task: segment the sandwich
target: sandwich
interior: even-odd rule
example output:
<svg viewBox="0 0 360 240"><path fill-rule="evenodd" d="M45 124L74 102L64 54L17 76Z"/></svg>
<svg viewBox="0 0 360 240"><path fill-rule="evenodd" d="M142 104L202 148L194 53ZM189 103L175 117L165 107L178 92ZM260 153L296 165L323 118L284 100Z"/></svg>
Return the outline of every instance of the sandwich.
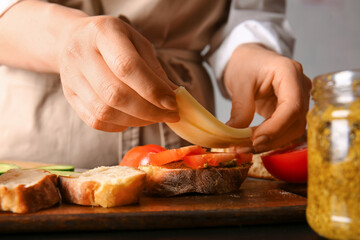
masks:
<svg viewBox="0 0 360 240"><path fill-rule="evenodd" d="M155 145L145 145L136 147L129 151L123 158L119 165L137 167L146 173L145 190L147 194L168 197L188 193L215 194L221 194L239 191L241 185L246 178L251 162L251 154L223 153L210 152L198 145L193 145L180 148L167 150L160 147L156 149Z"/></svg>
<svg viewBox="0 0 360 240"><path fill-rule="evenodd" d="M247 147L252 145L250 138L252 134L251 128L237 129L226 125L218 120L209 112L183 87L178 87L175 91L176 98L180 120L174 123L166 123L178 136L195 145L185 147L177 149L166 149L152 144L148 145L135 147L125 154L119 165L137 167L146 172L146 176L145 191L150 194L164 196L173 196L186 193L219 194L238 191L242 183L247 176L248 171L251 164L251 154L227 153L216 153L207 151L206 148L220 148L227 147L234 144L243 147Z"/></svg>

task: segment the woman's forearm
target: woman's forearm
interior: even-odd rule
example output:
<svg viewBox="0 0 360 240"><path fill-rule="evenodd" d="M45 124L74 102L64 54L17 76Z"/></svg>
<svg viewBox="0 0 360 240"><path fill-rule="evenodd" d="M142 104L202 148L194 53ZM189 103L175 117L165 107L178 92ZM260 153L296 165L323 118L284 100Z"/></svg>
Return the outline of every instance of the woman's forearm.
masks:
<svg viewBox="0 0 360 240"><path fill-rule="evenodd" d="M72 23L75 18L88 16L83 12L69 8L63 7L59 5L47 3L39 1L32 1L23 1L15 5L0 18L0 64L41 72L48 72L59 73L58 53L62 43L62 38L67 34L66 30Z"/></svg>

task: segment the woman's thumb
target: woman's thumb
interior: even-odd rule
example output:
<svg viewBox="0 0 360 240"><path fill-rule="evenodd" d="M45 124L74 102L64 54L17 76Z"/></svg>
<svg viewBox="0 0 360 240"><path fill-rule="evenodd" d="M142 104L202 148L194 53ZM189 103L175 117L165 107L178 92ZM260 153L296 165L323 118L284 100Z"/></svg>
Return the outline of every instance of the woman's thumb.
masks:
<svg viewBox="0 0 360 240"><path fill-rule="evenodd" d="M239 128L244 128L249 126L253 119L255 112L255 106L254 97L251 91L247 91L243 89L243 91L238 93L239 94L233 94L232 99L232 104L231 115L230 119L226 124L232 127Z"/></svg>

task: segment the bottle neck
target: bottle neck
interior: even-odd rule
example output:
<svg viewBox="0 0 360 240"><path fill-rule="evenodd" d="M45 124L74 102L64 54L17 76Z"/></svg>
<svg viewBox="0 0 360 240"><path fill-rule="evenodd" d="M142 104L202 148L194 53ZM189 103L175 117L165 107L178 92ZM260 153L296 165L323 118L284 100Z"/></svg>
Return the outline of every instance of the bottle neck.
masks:
<svg viewBox="0 0 360 240"><path fill-rule="evenodd" d="M315 104L323 106L324 105L345 106L346 106L352 103L358 98L360 97L360 94L352 91L352 89L333 89L329 90L329 89L324 90L324 89L318 90L320 89L314 89L313 94L313 99Z"/></svg>
<svg viewBox="0 0 360 240"><path fill-rule="evenodd" d="M354 102L355 100L360 98L360 69L355 71L345 71L327 74L319 76L314 79L313 86L312 95L314 102L317 106L331 105L336 106L346 106Z"/></svg>

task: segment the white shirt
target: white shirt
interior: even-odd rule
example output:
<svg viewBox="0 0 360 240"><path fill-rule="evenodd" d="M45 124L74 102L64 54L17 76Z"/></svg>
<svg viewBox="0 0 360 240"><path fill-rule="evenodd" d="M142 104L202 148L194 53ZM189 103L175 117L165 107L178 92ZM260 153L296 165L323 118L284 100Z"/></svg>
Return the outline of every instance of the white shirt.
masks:
<svg viewBox="0 0 360 240"><path fill-rule="evenodd" d="M236 1L232 1L228 21L226 27L219 34L223 35L223 40L218 48L211 55L208 60L213 70L222 94L226 97L229 97L223 85L222 79L224 70L233 52L239 45L247 43L259 43L271 49L280 54L288 57L292 57L294 42L294 35L287 20L285 19L284 6L280 1L275 0L259 1L238 0Z"/></svg>
<svg viewBox="0 0 360 240"><path fill-rule="evenodd" d="M1 0L0 3L0 17L10 8L15 4L21 0Z"/></svg>

